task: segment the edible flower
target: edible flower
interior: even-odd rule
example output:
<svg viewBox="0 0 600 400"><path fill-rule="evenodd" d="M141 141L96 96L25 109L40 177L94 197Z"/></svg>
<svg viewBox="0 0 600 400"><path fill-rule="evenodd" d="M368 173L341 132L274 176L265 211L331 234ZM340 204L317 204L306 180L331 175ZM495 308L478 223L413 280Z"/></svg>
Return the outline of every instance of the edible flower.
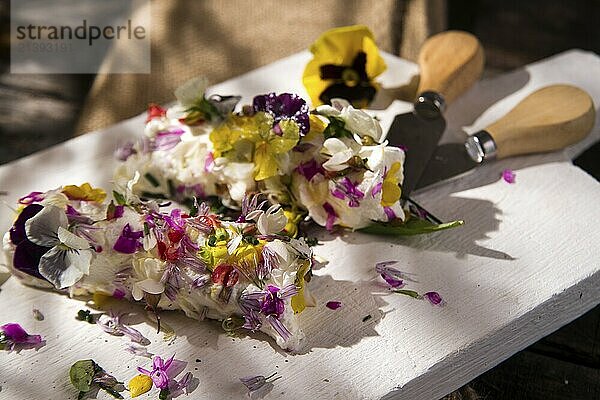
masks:
<svg viewBox="0 0 600 400"><path fill-rule="evenodd" d="M294 283L281 288L269 284L264 291L242 294L239 303L244 313L245 322L244 327L253 331L259 329L262 324L262 320L261 315L268 321L273 329L280 335L283 340L289 339L291 335L290 331L281 323L281 318L285 310L285 300L292 297L298 293L298 288Z"/></svg>
<svg viewBox="0 0 600 400"><path fill-rule="evenodd" d="M41 246L31 241L27 238L25 226L26 222L40 212L44 207L39 204L29 204L23 209L10 229L9 234L10 240L15 246L15 250L13 258L13 265L16 270L43 280L46 279L39 273L39 263L41 258L50 248Z"/></svg>
<svg viewBox="0 0 600 400"><path fill-rule="evenodd" d="M263 111L271 114L274 118L274 127L282 120L291 120L298 124L300 128L300 135L303 136L307 134L310 128L309 117L309 108L305 100L296 94L288 93L284 93L277 95L274 93L268 93L268 94L256 96L253 100L253 110L256 112Z"/></svg>
<svg viewBox="0 0 600 400"><path fill-rule="evenodd" d="M179 382L175 378L187 367L187 362L174 359L174 355L166 361L159 356L154 356L151 371L140 367L136 368L140 373L151 378L153 384L161 390L159 398L164 400L170 396L175 397L184 391L189 392L190 387L193 377L190 372L186 373ZM141 382L142 384L142 378L136 378ZM146 380L145 385L148 385Z"/></svg>
<svg viewBox="0 0 600 400"><path fill-rule="evenodd" d="M208 80L204 77L197 77L189 80L175 90L175 96L178 100L179 104L169 109L166 116L176 118L188 125L195 125L203 123L204 121L217 122L225 118L223 117L232 112L241 97L239 96L212 96L206 99L205 92L208 85Z"/></svg>
<svg viewBox="0 0 600 400"><path fill-rule="evenodd" d="M314 57L306 66L303 75L303 83L310 96L314 107L329 102L334 98L342 98L348 100L357 108L364 108L372 101L378 88L377 83L373 80L386 69L386 65L378 50L372 33L367 27L359 25L331 29L322 34L311 46L310 50Z"/></svg>
<svg viewBox="0 0 600 400"><path fill-rule="evenodd" d="M108 315L104 314L99 317L96 323L106 332L114 336L128 336L132 342L143 344L148 344L151 342L146 338L137 330L126 325L121 320L124 314L116 314L111 311Z"/></svg>
<svg viewBox="0 0 600 400"><path fill-rule="evenodd" d="M250 397L255 392L261 389L265 388L265 385L272 387L272 382L276 381L276 380L281 378L281 376L274 377L278 374L276 372L266 377L261 375L255 376L249 376L240 378L240 381L245 385L248 390L248 396Z"/></svg>
<svg viewBox="0 0 600 400"><path fill-rule="evenodd" d="M39 273L56 287L60 289L74 285L78 281L85 275L89 274L92 252L88 241L74 234L68 230L68 219L64 210L52 205L48 205L24 224L27 237L30 241L38 245L51 248L40 258L39 267Z"/></svg>
<svg viewBox="0 0 600 400"><path fill-rule="evenodd" d="M505 169L502 173L502 177L504 181L510 184L514 184L515 182L516 175L513 171L509 169Z"/></svg>
<svg viewBox="0 0 600 400"><path fill-rule="evenodd" d="M151 390L153 386L153 381L148 375L140 374L130 380L128 386L131 397L134 398L146 393Z"/></svg>
<svg viewBox="0 0 600 400"><path fill-rule="evenodd" d="M121 233L114 245L113 248L116 251L125 254L133 254L138 249L142 247L140 240L143 236L143 231L133 231L130 225L126 224L123 228Z"/></svg>
<svg viewBox="0 0 600 400"><path fill-rule="evenodd" d="M402 164L399 162L394 162L391 166L389 170L384 174L381 190L382 191L381 204L384 207L390 207L397 203L401 196L401 190L399 184L398 174L401 173Z"/></svg>
<svg viewBox="0 0 600 400"><path fill-rule="evenodd" d="M0 326L0 350L17 351L34 348L37 349L45 345L45 342L40 335L30 335L17 323L10 323Z"/></svg>
<svg viewBox="0 0 600 400"><path fill-rule="evenodd" d="M93 188L90 184L86 182L79 186L73 185L68 185L62 188L62 193L64 194L71 200L76 200L91 201L99 203L102 203L106 197L106 192L99 188Z"/></svg>
<svg viewBox="0 0 600 400"><path fill-rule="evenodd" d="M397 264L399 261L386 261L384 262L380 262L376 264L375 269L388 284L390 286L393 288L399 288L404 286L404 273L397 269L390 266Z"/></svg>
<svg viewBox="0 0 600 400"><path fill-rule="evenodd" d="M327 138L327 129L332 130L339 130L346 131L354 135L363 142L371 143L380 141L383 133L382 128L379 121L364 111L359 109L355 109L348 101L338 98L331 99L331 105L320 105L316 110L319 115L325 116L330 120L330 124L325 132ZM340 136L339 133L332 132L328 135ZM340 126L333 129L337 122Z"/></svg>

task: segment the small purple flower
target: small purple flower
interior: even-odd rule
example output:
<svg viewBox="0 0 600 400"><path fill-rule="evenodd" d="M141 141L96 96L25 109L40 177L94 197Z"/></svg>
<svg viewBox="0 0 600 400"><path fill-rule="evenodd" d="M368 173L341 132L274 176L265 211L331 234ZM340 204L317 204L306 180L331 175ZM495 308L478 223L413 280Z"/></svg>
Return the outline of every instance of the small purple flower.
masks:
<svg viewBox="0 0 600 400"><path fill-rule="evenodd" d="M18 323L9 323L4 325L0 326L0 349L5 349L9 351L19 351L25 349L39 348L45 345L45 342L40 335L29 335Z"/></svg>
<svg viewBox="0 0 600 400"><path fill-rule="evenodd" d="M104 331L114 336L125 336L129 337L131 341L136 343L143 344L150 344L149 340L142 335L141 332L122 323L121 319L123 315L111 313L110 311L109 315L103 314L98 318L97 323Z"/></svg>
<svg viewBox="0 0 600 400"><path fill-rule="evenodd" d="M136 153L136 151L134 148L134 143L130 141L129 141L120 146L116 149L114 153L114 157L118 160L123 162L127 160L130 156Z"/></svg>
<svg viewBox="0 0 600 400"><path fill-rule="evenodd" d="M282 288L278 288L272 285L267 285L266 290L242 295L239 301L240 308L244 311L244 315L245 321L244 328L252 330L258 330L262 324L261 315L265 318L276 332L286 341L291 335L289 331L283 324L280 319L285 310L285 300L297 294L299 290L293 283Z"/></svg>
<svg viewBox="0 0 600 400"><path fill-rule="evenodd" d="M310 182L314 176L318 174L324 174L324 168L315 160L313 159L305 163L301 164L296 167L295 171L306 178Z"/></svg>
<svg viewBox="0 0 600 400"><path fill-rule="evenodd" d="M331 192L333 196L337 198L342 199L348 198L348 207L357 207L360 205L359 200L364 199L364 193L358 189L358 182L352 182L348 177L344 177L340 182L336 182L336 187Z"/></svg>
<svg viewBox="0 0 600 400"><path fill-rule="evenodd" d="M133 254L138 249L142 247L140 240L143 236L143 231L133 231L130 225L126 224L123 229L121 234L115 243L113 249L118 252L125 254Z"/></svg>
<svg viewBox="0 0 600 400"><path fill-rule="evenodd" d="M399 288L404 286L404 274L396 268L390 266L398 263L398 261L386 261L384 262L380 262L376 264L375 269L387 283L387 284L393 288Z"/></svg>
<svg viewBox="0 0 600 400"><path fill-rule="evenodd" d="M516 175L513 171L509 169L505 169L502 173L502 177L504 180L505 181L510 184L514 184L516 180Z"/></svg>
<svg viewBox="0 0 600 400"><path fill-rule="evenodd" d="M252 393L257 391L266 386L265 385L273 382L282 377L280 376L274 377L278 374L276 372L266 377L261 375L255 376L249 376L240 378L240 381L245 385L249 392L248 393L249 397Z"/></svg>
<svg viewBox="0 0 600 400"><path fill-rule="evenodd" d="M277 95L274 93L268 93L268 94L256 96L253 100L253 107L255 112L262 111L271 114L274 118L274 129L278 126L279 121L284 120L291 120L297 123L300 129L300 135L303 136L307 134L310 128L309 117L309 108L305 100L296 94L284 93Z"/></svg>
<svg viewBox="0 0 600 400"><path fill-rule="evenodd" d="M327 214L326 224L326 228L328 231L332 231L335 221L338 216L333 207L330 203L327 202L323 204L323 208Z"/></svg>
<svg viewBox="0 0 600 400"><path fill-rule="evenodd" d="M152 148L154 151L158 150L163 151L171 149L177 145L181 140L184 130L177 128L166 131L159 132L154 139Z"/></svg>
<svg viewBox="0 0 600 400"><path fill-rule="evenodd" d="M438 292L432 291L424 294L421 296L426 299L433 305L437 305L442 306L444 303L444 301Z"/></svg>
<svg viewBox="0 0 600 400"><path fill-rule="evenodd" d="M151 358L155 355L149 352L148 351L146 347L133 344L130 343L125 346L125 351L126 351L131 354L142 357Z"/></svg>
<svg viewBox="0 0 600 400"><path fill-rule="evenodd" d="M160 356L154 356L153 361L152 370L148 370L141 367L136 368L139 372L150 377L157 388L162 389L169 389L173 385L177 384L174 378L183 371L187 365L187 362L174 359L174 355L165 362Z"/></svg>
<svg viewBox="0 0 600 400"><path fill-rule="evenodd" d="M262 262L258 263L256 267L256 272L258 280L264 280L271 272L274 269L279 265L280 261L278 254L274 250L268 246L263 246L262 253Z"/></svg>
<svg viewBox="0 0 600 400"><path fill-rule="evenodd" d="M339 301L330 301L326 303L326 307L332 310L336 310L342 307L342 303Z"/></svg>

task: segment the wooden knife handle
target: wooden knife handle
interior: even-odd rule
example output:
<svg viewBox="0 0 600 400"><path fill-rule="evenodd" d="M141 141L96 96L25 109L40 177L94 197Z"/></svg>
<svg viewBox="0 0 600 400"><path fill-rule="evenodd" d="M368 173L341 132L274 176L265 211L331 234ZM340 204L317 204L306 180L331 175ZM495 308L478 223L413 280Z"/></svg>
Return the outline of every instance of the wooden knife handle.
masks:
<svg viewBox="0 0 600 400"><path fill-rule="evenodd" d="M592 129L595 119L595 109L591 97L584 91L576 87L568 85L551 85L535 91L520 102L506 115L484 129L493 137L496 146L497 158L503 158L523 154L545 152L561 149L582 140Z"/></svg>
<svg viewBox="0 0 600 400"><path fill-rule="evenodd" d="M427 91L432 91L442 94L447 105L473 85L480 77L483 71L484 63L484 51L477 38L469 33L461 31L446 31L428 38L421 48L418 59L420 70L420 78L417 95Z"/></svg>

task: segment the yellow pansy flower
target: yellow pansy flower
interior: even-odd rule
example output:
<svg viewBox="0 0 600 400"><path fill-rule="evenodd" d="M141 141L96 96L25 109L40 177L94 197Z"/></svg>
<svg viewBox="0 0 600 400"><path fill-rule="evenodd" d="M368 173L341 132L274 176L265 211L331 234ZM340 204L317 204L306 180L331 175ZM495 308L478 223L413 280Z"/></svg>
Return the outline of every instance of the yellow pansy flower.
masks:
<svg viewBox="0 0 600 400"><path fill-rule="evenodd" d="M359 25L331 29L322 34L309 48L315 57L307 65L303 74L303 83L315 107L324 103L329 103L332 98L344 98L358 108L366 107L372 100L379 86L374 82L374 78L381 74L387 67L376 46L373 34L367 27Z"/></svg>
<svg viewBox="0 0 600 400"><path fill-rule="evenodd" d="M71 200L75 200L94 201L99 203L103 202L106 197L106 192L99 188L93 188L90 184L86 182L79 186L73 185L68 185L62 188L62 193L64 194Z"/></svg>
<svg viewBox="0 0 600 400"><path fill-rule="evenodd" d="M134 398L148 392L153 386L153 382L151 378L147 375L139 374L130 380L128 385L131 397Z"/></svg>
<svg viewBox="0 0 600 400"><path fill-rule="evenodd" d="M402 166L400 162L394 162L391 166L384 178L382 188L382 194L381 205L384 207L390 207L394 205L400 198L401 194L401 190L399 186L398 177L398 173Z"/></svg>

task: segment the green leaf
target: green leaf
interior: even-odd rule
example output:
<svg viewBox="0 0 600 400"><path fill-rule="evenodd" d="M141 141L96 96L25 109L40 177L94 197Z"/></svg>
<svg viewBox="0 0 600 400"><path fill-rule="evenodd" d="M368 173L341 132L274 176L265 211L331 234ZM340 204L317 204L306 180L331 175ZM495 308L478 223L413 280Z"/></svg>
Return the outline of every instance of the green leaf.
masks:
<svg viewBox="0 0 600 400"><path fill-rule="evenodd" d="M126 200L124 196L118 192L113 190L113 192L112 193L114 198L118 205L126 205Z"/></svg>
<svg viewBox="0 0 600 400"><path fill-rule="evenodd" d="M71 382L75 388L81 392L86 392L90 391L94 376L96 372L96 363L92 360L79 360L71 366L69 375Z"/></svg>
<svg viewBox="0 0 600 400"><path fill-rule="evenodd" d="M412 290L402 289L395 289L397 290L392 290L393 292L409 296L410 297L417 299L420 299L421 297L418 292Z"/></svg>
<svg viewBox="0 0 600 400"><path fill-rule="evenodd" d="M460 226L464 224L464 221L460 220L439 224L435 224L426 220L413 217L404 223L399 224L387 223L375 223L359 230L359 231L370 234L398 236L407 236L431 233Z"/></svg>
<svg viewBox="0 0 600 400"><path fill-rule="evenodd" d="M348 137L352 138L353 136L351 132L345 128L345 123L342 119L330 116L328 116L329 123L323 132L325 139L331 138L333 137L337 138Z"/></svg>

